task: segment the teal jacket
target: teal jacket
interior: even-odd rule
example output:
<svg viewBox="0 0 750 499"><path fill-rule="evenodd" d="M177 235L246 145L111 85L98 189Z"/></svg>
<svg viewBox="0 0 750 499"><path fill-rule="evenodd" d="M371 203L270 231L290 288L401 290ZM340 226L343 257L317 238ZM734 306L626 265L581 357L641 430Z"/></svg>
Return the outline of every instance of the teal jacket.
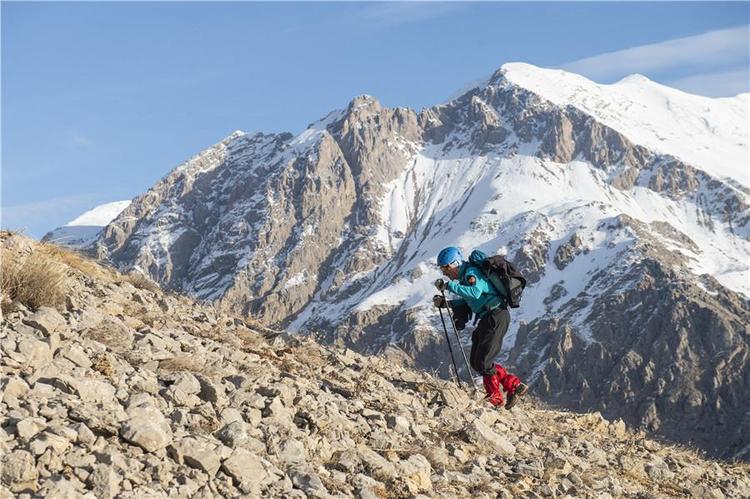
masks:
<svg viewBox="0 0 750 499"><path fill-rule="evenodd" d="M493 286L480 269L465 261L459 269L458 281L449 281L446 286L448 290L461 298L449 301L451 306L458 305L462 303L466 303L475 315L482 316L491 310L504 305L504 299L498 295ZM472 285L471 282L470 277L474 277Z"/></svg>

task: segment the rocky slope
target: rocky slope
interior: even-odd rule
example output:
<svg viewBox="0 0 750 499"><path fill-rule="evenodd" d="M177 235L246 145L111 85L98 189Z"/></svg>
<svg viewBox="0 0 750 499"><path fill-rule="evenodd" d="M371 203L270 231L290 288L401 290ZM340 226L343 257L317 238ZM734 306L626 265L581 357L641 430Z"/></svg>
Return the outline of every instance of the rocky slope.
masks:
<svg viewBox="0 0 750 499"><path fill-rule="evenodd" d="M743 497L750 488L750 466L708 460L688 449L669 446L627 429L622 421L607 421L599 415L551 411L530 396L511 411L493 409L450 383L400 366L392 357L366 357L345 349L326 347L304 337L271 331L181 296L161 292L153 286L62 252L51 253L67 274L65 305L31 310L5 295L0 343L0 497L89 497L93 498L194 497L501 497ZM41 251L38 245L23 237L2 233L3 256L22 260Z"/></svg>
<svg viewBox="0 0 750 499"><path fill-rule="evenodd" d="M489 80L450 102L420 111L384 108L372 97L362 95L295 136L236 133L172 171L105 228L94 249L122 269L139 269L166 287L289 330L319 333L321 339L362 352L381 352L395 346L409 353L418 366L448 374L440 323L429 303L438 271L431 263L440 248L452 244L508 254L528 275L531 283L506 340L504 356L549 399L576 409L596 409L726 457L749 458L750 442L744 400L750 398L748 318L750 311L750 180L748 174L747 94L731 99L710 99L678 92L637 77L612 85L598 85L575 75L512 63L498 70ZM700 421L705 428L694 432L686 421Z"/></svg>

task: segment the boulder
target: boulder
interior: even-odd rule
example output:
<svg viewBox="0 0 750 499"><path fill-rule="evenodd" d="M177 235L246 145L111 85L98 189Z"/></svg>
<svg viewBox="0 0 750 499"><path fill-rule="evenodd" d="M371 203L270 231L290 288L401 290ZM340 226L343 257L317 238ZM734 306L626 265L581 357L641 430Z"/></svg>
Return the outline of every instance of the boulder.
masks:
<svg viewBox="0 0 750 499"><path fill-rule="evenodd" d="M19 341L17 347L18 351L26 360L26 364L36 369L51 362L52 358L52 353L48 344L34 338L26 337Z"/></svg>
<svg viewBox="0 0 750 499"><path fill-rule="evenodd" d="M66 322L63 316L54 308L44 306L39 308L36 312L22 320L24 324L31 326L39 330L43 333L48 336L60 329L62 329Z"/></svg>
<svg viewBox="0 0 750 499"><path fill-rule="evenodd" d="M186 437L170 446L169 452L175 461L206 472L209 476L213 477L219 469L221 464L221 460L216 445L203 438L190 437Z"/></svg>
<svg viewBox="0 0 750 499"><path fill-rule="evenodd" d="M126 440L131 443L139 446L148 452L153 452L166 447L172 440L172 432L169 423L160 411L154 407L146 405L147 406L139 406L128 410L129 418L122 424L120 432L121 436Z"/></svg>
<svg viewBox="0 0 750 499"><path fill-rule="evenodd" d="M515 454L516 448L504 437L494 431L478 419L474 419L464 430L468 441L475 444L491 449L500 454L507 456L511 456Z"/></svg>
<svg viewBox="0 0 750 499"><path fill-rule="evenodd" d="M92 366L92 361L86 354L80 346L75 344L70 344L61 350L59 355L67 359L76 365L81 367L88 368Z"/></svg>

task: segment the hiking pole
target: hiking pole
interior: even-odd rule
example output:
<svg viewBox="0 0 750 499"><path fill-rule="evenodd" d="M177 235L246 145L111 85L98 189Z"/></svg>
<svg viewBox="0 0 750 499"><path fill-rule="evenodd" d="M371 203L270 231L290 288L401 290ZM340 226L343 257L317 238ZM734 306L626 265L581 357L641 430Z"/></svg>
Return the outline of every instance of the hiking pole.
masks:
<svg viewBox="0 0 750 499"><path fill-rule="evenodd" d="M479 391L475 383L468 360L466 357L463 347L462 348L460 337L449 305L447 311L456 337L458 342L458 347L461 352L463 358L466 366L468 375L470 376L471 384L476 392ZM444 290L441 290L443 300L447 303L447 301Z"/></svg>
<svg viewBox="0 0 750 499"><path fill-rule="evenodd" d="M444 329L446 340L451 357L458 385L462 388L459 372L457 367L450 340L446 325L442 311L442 309L438 307L440 314L442 324Z"/></svg>

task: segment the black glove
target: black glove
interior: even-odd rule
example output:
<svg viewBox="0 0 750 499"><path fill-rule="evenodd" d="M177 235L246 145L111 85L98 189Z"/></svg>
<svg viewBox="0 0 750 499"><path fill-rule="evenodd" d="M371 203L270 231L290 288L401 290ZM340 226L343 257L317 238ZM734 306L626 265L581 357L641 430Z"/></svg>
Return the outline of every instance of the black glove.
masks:
<svg viewBox="0 0 750 499"><path fill-rule="evenodd" d="M466 325L472 316L472 311L466 303L460 303L451 307L454 315L454 320L457 330L461 331L461 330L465 329Z"/></svg>
<svg viewBox="0 0 750 499"><path fill-rule="evenodd" d="M433 298L433 305L439 308L447 308L447 302L443 296L439 295L434 295Z"/></svg>
<svg viewBox="0 0 750 499"><path fill-rule="evenodd" d="M447 284L445 280L441 279L437 279L434 284L438 290L442 292L446 290L447 288Z"/></svg>

